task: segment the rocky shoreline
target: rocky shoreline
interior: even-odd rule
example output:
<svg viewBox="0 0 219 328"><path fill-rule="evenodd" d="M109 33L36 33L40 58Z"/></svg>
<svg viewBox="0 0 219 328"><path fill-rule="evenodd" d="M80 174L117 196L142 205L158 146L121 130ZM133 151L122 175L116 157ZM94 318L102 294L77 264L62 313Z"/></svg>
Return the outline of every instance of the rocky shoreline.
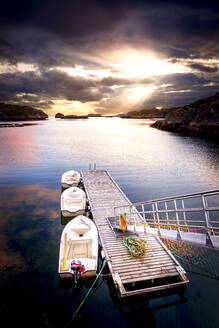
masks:
<svg viewBox="0 0 219 328"><path fill-rule="evenodd" d="M157 121L151 125L152 127L167 131L183 133L185 134L209 136L215 136L219 135L219 92L213 96L206 98L185 106L176 108L168 113L164 120Z"/></svg>
<svg viewBox="0 0 219 328"><path fill-rule="evenodd" d="M214 136L215 135L219 135L219 123L200 123L200 124L192 122L191 123L187 125L183 124L180 122L173 122L165 121L159 120L161 121L157 121L151 125L152 127L167 131L174 132L184 133L192 135L210 135Z"/></svg>
<svg viewBox="0 0 219 328"><path fill-rule="evenodd" d="M37 125L36 123L0 123L0 128L20 127L28 126Z"/></svg>

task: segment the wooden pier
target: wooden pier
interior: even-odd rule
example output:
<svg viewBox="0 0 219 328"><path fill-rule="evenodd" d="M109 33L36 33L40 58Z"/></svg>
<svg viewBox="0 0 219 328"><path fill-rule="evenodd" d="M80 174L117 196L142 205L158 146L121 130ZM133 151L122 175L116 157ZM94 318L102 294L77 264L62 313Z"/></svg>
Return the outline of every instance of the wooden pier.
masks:
<svg viewBox="0 0 219 328"><path fill-rule="evenodd" d="M98 229L101 243L112 277L114 283L121 298L129 296L147 293L148 294L153 294L165 292L177 293L185 289L189 281L186 276L185 271L159 238L159 237L141 232L137 233L139 238L146 240L147 244L147 250L143 257L132 257L129 251L124 245L122 240L123 236L116 237L108 222L108 218L114 216L114 207L121 206L130 205L131 203L126 196L112 178L106 170L90 170L81 172L82 178L94 221Z"/></svg>

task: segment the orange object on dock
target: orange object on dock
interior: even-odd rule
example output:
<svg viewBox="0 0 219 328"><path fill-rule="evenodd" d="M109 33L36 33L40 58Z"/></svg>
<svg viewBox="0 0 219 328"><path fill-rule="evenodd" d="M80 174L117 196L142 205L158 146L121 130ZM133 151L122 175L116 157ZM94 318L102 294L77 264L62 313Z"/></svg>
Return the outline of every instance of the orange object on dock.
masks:
<svg viewBox="0 0 219 328"><path fill-rule="evenodd" d="M124 213L120 215L120 226L123 232L127 231L126 215L125 213Z"/></svg>

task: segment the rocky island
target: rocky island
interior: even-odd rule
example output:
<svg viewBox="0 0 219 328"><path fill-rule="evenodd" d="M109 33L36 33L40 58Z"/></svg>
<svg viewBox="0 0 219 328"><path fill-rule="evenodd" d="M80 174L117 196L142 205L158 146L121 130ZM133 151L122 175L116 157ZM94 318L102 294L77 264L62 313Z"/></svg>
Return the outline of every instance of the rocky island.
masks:
<svg viewBox="0 0 219 328"><path fill-rule="evenodd" d="M160 120L155 122L151 126L159 129L168 131L179 132L190 134L203 135L219 135L219 92L213 96L203 99L197 101L185 106L169 109L167 114L164 120Z"/></svg>
<svg viewBox="0 0 219 328"><path fill-rule="evenodd" d="M48 115L41 110L35 109L31 107L27 106L14 105L10 104L0 103L0 121L27 121L44 120L48 118Z"/></svg>
<svg viewBox="0 0 219 328"><path fill-rule="evenodd" d="M56 113L55 118L64 119L88 119L88 116L86 115L65 115L61 113Z"/></svg>

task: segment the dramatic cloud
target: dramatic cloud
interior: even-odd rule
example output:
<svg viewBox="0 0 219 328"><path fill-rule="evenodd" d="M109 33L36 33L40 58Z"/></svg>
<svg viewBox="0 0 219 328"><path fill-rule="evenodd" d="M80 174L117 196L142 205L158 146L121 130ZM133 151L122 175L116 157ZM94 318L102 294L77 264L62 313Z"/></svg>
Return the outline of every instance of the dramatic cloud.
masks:
<svg viewBox="0 0 219 328"><path fill-rule="evenodd" d="M191 64L190 67L191 68L198 71L205 72L213 73L218 72L218 68L217 66L213 66L211 67L200 64Z"/></svg>
<svg viewBox="0 0 219 328"><path fill-rule="evenodd" d="M128 0L85 0L47 1L35 0L31 1L21 0L2 4L0 15L0 101L30 105L44 109L52 115L60 108L64 111L89 112L116 113L135 108L160 106L167 107L180 105L215 93L219 88L219 43L219 5L215 2L180 0L168 0L164 2L160 0L148 1L138 0L134 1Z"/></svg>
<svg viewBox="0 0 219 328"><path fill-rule="evenodd" d="M59 72L61 71L52 70L50 71L42 72L39 74L34 72L16 73L9 73L1 74L0 77L1 88L0 92L2 97L6 94L10 92L11 96L15 97L23 94L26 95L30 95L32 99L37 97L37 95L42 98L48 97L49 98L54 98L80 101L83 102L96 101L100 100L104 96L99 91L97 87L98 85L95 80L82 78L72 77L65 73Z"/></svg>

